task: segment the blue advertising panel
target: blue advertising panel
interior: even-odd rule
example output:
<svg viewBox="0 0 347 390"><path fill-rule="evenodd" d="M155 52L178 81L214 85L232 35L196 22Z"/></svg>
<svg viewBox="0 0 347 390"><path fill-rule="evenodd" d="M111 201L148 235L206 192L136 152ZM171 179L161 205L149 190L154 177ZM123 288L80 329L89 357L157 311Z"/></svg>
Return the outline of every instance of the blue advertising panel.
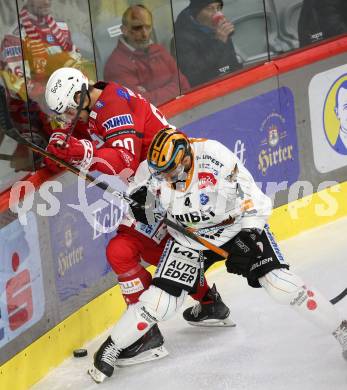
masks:
<svg viewBox="0 0 347 390"><path fill-rule="evenodd" d="M61 302L77 294L82 290L92 286L111 271L107 261L105 252L108 241L114 236L122 216L124 206L121 201L115 198L106 196L98 187L89 188L81 178L75 183L68 187L64 187L63 193L55 194L59 201L60 209L56 216L49 218L49 223L52 240L51 244L57 291ZM121 190L122 185L116 183L117 190Z"/></svg>
<svg viewBox="0 0 347 390"><path fill-rule="evenodd" d="M27 212L27 225L21 225L17 219L0 230L0 332L0 348L31 327L41 319L44 313L45 307L45 297L43 285L42 265L41 261L36 217L34 213Z"/></svg>
<svg viewBox="0 0 347 390"><path fill-rule="evenodd" d="M296 127L294 100L293 94L289 88L282 87L212 114L187 125L182 128L190 137L203 137L219 141L232 150L251 172L256 182L262 184L271 182L278 183L287 181L288 186L298 179L300 171Z"/></svg>

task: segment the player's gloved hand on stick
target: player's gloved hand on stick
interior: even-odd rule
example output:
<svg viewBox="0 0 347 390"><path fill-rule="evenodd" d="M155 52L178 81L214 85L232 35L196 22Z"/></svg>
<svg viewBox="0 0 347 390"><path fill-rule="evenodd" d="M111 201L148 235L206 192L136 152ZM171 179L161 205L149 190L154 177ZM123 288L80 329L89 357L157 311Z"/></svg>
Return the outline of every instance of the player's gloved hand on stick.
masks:
<svg viewBox="0 0 347 390"><path fill-rule="evenodd" d="M157 212L156 203L154 194L150 190L149 192L147 186L143 186L130 194L130 198L136 201L139 204L129 204L134 218L138 221L145 224L152 224L156 222L160 219ZM145 207L140 207L143 205Z"/></svg>
<svg viewBox="0 0 347 390"><path fill-rule="evenodd" d="M253 257L257 257L262 256L262 250L258 243L261 242L261 230L254 228L246 228L248 229L243 229L235 236L234 241L240 251L245 255Z"/></svg>
<svg viewBox="0 0 347 390"><path fill-rule="evenodd" d="M255 229L242 229L233 239L233 248L225 264L228 272L238 274L247 277L249 270L251 260L262 256L262 250L258 243L261 243L261 230L253 228Z"/></svg>
<svg viewBox="0 0 347 390"><path fill-rule="evenodd" d="M62 160L83 170L87 170L90 166L92 162L93 154L93 147L92 143L88 140L83 139L79 140L71 136L66 143L66 134L57 132L52 134L49 141L46 150ZM46 157L44 161L49 168L56 172L56 168L54 168L54 164L56 167L56 163Z"/></svg>

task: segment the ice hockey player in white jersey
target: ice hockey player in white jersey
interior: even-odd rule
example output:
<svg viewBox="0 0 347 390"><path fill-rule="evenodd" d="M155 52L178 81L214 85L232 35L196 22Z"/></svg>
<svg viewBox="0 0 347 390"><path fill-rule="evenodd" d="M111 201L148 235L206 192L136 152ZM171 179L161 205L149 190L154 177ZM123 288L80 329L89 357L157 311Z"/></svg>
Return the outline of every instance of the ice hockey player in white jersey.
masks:
<svg viewBox="0 0 347 390"><path fill-rule="evenodd" d="M342 319L333 305L317 291L290 270L267 224L267 220L272 208L270 199L260 191L249 172L231 151L217 141L201 139L189 139L181 132L168 128L160 131L154 138L150 146L147 160L141 164L135 176L136 185L143 191L143 184L148 190L147 200L153 207L153 198L158 200L170 219L184 226L230 254L225 261L227 272L244 276L252 288L263 288L277 303L289 305L300 314L317 325L324 331L333 335L341 343L344 358L347 359L347 321ZM193 291L200 279L199 271L204 260L205 269L215 262L221 260L220 256L200 245L183 234L169 228L172 239L167 242L150 287L141 295L138 303L130 306L112 330L108 338L95 354L93 367L88 371L95 381L102 382L106 376L111 376L120 351L138 339L152 326L160 321L166 320L174 315L182 304L188 292ZM137 208L133 210L135 218L144 222L149 222L157 216L158 208L150 207L145 213ZM201 307L198 305L185 311L185 318L193 322L201 320Z"/></svg>

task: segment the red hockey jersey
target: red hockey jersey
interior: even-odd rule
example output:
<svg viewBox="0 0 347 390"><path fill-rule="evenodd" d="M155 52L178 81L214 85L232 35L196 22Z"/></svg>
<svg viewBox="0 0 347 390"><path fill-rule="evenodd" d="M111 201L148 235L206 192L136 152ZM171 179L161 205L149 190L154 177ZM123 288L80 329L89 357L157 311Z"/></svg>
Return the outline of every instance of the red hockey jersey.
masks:
<svg viewBox="0 0 347 390"><path fill-rule="evenodd" d="M157 108L147 101L140 95L114 82L106 83L100 82L96 84L94 88L103 89L102 93L93 107L89 117L89 129L91 138L98 143L95 157L102 157L112 163L112 156L115 153L122 155L123 162L123 166L119 166L119 161L117 161L116 173L120 172L123 168L129 168L136 169L139 163L146 159L148 148L155 134L161 129L170 126L163 114ZM133 159L131 164L126 163L127 158Z"/></svg>

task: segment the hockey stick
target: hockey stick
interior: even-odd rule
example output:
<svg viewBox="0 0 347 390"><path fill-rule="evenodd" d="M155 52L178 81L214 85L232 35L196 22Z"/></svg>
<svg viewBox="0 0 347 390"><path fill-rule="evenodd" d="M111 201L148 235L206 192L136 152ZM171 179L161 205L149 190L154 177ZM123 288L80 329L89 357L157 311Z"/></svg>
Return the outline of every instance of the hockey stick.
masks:
<svg viewBox="0 0 347 390"><path fill-rule="evenodd" d="M35 152L41 155L49 158L60 165L64 167L69 171L81 177L85 180L94 184L101 189L117 197L126 201L129 205L145 207L146 206L140 204L125 194L114 189L105 182L101 181L89 174L79 169L60 159L53 154L49 152L21 136L17 129L13 127L11 119L7 108L6 93L4 88L0 85L0 127L4 133L4 134ZM184 227L179 225L165 217L164 216L163 222L168 226L198 243L219 255L225 259L229 256L229 253L198 236Z"/></svg>
<svg viewBox="0 0 347 390"><path fill-rule="evenodd" d="M69 139L73 133L78 121L80 114L83 109L83 106L85 98L87 94L87 88L85 83L83 83L82 86L80 96L80 100L79 104L77 108L76 114L71 124L71 126L68 132L64 141L64 145L66 145L67 144Z"/></svg>
<svg viewBox="0 0 347 390"><path fill-rule="evenodd" d="M339 294L335 297L330 300L330 302L334 305L341 300L347 295L347 288L345 289Z"/></svg>

